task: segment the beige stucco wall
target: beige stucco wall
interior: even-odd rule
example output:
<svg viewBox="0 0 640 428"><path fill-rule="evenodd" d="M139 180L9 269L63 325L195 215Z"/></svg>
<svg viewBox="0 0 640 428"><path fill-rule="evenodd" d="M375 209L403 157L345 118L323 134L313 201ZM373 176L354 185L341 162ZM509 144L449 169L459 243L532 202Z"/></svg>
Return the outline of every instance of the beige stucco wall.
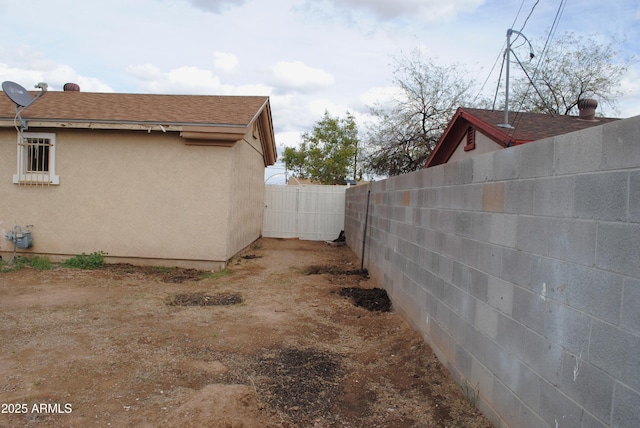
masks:
<svg viewBox="0 0 640 428"><path fill-rule="evenodd" d="M259 236L262 214L255 211L262 204L263 190L261 177L265 173L261 155L243 141L232 147L186 146L177 133L104 131L50 130L56 134L56 172L60 178L59 186L32 187L13 184L12 177L16 170L16 131L2 129L0 136L0 252L13 252L13 244L3 238L5 233L16 225L31 224L34 246L25 252L65 256L104 250L111 256L139 263L192 266L217 268L244 246L248 245Z"/></svg>
<svg viewBox="0 0 640 428"><path fill-rule="evenodd" d="M229 227L227 229L227 254L229 258L256 240L262 233L264 205L264 164L261 145L250 133L234 146L231 174L231 182L229 183L230 193Z"/></svg>
<svg viewBox="0 0 640 428"><path fill-rule="evenodd" d="M475 132L475 142L476 146L475 149L465 152L464 149L466 142L466 135L462 138L453 154L447 163L458 161L463 159L504 148L477 130Z"/></svg>

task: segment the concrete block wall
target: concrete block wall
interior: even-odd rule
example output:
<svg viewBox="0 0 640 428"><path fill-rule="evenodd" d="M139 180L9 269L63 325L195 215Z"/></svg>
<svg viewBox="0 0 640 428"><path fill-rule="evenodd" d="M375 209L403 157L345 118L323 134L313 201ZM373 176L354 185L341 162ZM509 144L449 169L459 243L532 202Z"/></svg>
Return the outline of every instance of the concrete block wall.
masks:
<svg viewBox="0 0 640 428"><path fill-rule="evenodd" d="M395 308L420 332L465 391L478 395L477 406L498 427L538 428L575 427L640 427L640 116L586 130L486 154L347 190L345 221L346 242L357 255L361 255L367 205L370 199L364 263L375 281L389 291Z"/></svg>

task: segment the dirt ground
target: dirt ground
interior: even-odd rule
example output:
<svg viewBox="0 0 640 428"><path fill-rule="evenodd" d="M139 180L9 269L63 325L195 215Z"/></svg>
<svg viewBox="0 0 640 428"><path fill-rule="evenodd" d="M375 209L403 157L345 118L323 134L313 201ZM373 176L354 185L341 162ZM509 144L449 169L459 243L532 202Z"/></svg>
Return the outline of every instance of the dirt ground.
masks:
<svg viewBox="0 0 640 428"><path fill-rule="evenodd" d="M231 261L227 271L214 275L196 271L111 265L93 271L63 268L44 271L25 268L15 272L0 273L0 427L43 426L70 427L362 427L492 427L473 406L421 338L397 313L386 311L378 291L374 298L374 312L353 304L357 289L372 289L377 286L357 272L359 260L347 247L333 247L320 242L263 238Z"/></svg>

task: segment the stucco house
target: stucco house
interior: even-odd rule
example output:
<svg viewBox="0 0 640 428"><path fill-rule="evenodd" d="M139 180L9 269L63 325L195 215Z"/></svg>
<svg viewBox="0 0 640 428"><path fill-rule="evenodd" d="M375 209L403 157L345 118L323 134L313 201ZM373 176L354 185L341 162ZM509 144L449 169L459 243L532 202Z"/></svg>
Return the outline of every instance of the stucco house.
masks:
<svg viewBox="0 0 640 428"><path fill-rule="evenodd" d="M509 112L508 117L508 126L504 126L504 111L467 108L458 108L431 155L427 161L425 167L430 167L467 158L475 155L543 139L604 124L619 119L596 117L595 112L597 105L597 101L584 99L579 105L580 109L579 116L560 115L554 116L546 114L522 112Z"/></svg>
<svg viewBox="0 0 640 428"><path fill-rule="evenodd" d="M5 240L5 234L29 227L33 241L31 248L17 249L18 253L45 254L55 261L82 253L101 251L108 253L107 261L142 264L220 269L232 257L261 236L264 204L264 169L276 161L275 141L269 98L264 96L210 96L98 93L81 92L72 84L69 91L49 91L21 113L26 129L21 131L14 104L3 94L0 99L0 253L6 261L13 256L15 241Z"/></svg>

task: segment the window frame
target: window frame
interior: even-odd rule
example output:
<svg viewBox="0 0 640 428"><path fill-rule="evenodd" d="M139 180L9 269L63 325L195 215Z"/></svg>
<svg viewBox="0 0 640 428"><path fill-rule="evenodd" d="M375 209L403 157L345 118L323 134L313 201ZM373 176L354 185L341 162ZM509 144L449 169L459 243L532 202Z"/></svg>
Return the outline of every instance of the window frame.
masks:
<svg viewBox="0 0 640 428"><path fill-rule="evenodd" d="M56 173L56 133L30 132L23 132L18 134L17 147L17 173L13 175L13 183L24 185L59 185L59 177ZM30 146L27 140L37 139L48 140L48 152L47 157L48 167L48 171L31 171L29 163L29 154Z"/></svg>

